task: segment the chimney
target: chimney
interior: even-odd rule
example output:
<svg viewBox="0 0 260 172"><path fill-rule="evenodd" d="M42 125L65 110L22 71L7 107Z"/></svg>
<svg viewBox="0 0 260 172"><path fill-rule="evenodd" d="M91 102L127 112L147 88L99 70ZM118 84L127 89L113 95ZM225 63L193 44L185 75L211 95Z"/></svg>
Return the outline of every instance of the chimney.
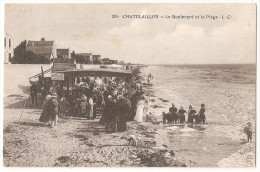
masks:
<svg viewBox="0 0 260 172"><path fill-rule="evenodd" d="M41 41L45 41L45 38L43 37L42 36Z"/></svg>

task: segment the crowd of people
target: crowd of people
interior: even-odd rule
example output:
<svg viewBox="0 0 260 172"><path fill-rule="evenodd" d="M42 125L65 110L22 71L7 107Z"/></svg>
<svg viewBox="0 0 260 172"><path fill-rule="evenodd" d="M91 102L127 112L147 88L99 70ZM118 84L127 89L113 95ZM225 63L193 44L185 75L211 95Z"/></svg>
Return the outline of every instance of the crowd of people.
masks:
<svg viewBox="0 0 260 172"><path fill-rule="evenodd" d="M188 113L188 117L187 122L185 118L185 113L187 113L187 111L181 106L179 110L177 108L174 104L175 103L172 103L172 107L169 108L169 112L167 113L163 112L163 122L166 123L178 123L182 124L186 122L190 123L205 124L206 124L205 108L205 104L201 104L201 108L199 112L197 113L195 109L190 105L189 106Z"/></svg>
<svg viewBox="0 0 260 172"><path fill-rule="evenodd" d="M144 91L143 91L140 83L135 84L132 90L134 94L129 99L128 88L127 90L128 84L121 79L116 77L103 77L101 78L97 77L93 78L87 77L76 77L73 86L68 89L64 88L60 85L56 85L56 93L52 93L54 88L50 87L44 87L40 89L33 83L31 87L31 96L36 95L34 94L37 90L43 90L47 94L43 103L43 111L40 120L42 122L51 122L50 127L56 127L58 118L62 116L73 116L84 117L91 120L95 119L98 112L103 114L100 120L100 123L106 126L106 132L118 132L126 130L126 122L130 120L137 120L141 123L143 114L145 111L141 113L141 108L146 109L145 102L146 102L143 96ZM137 113L139 117L135 117ZM48 88L46 92L45 88ZM35 100L33 100L35 104Z"/></svg>

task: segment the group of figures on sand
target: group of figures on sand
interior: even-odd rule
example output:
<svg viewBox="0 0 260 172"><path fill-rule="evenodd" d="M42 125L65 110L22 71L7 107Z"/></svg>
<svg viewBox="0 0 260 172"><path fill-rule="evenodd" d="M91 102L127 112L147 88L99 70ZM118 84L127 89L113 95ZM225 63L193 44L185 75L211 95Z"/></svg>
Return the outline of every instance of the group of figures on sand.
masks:
<svg viewBox="0 0 260 172"><path fill-rule="evenodd" d="M187 111L181 106L179 110L175 107L174 103L172 103L172 107L169 108L169 112L167 113L163 112L163 122L166 123L180 123L182 124L186 122L185 117L185 113L187 113ZM201 108L199 112L197 113L195 109L190 105L189 104L188 114L188 118L187 122L189 123L206 124L205 107L205 105L203 104L201 104Z"/></svg>
<svg viewBox="0 0 260 172"><path fill-rule="evenodd" d="M105 125L105 130L108 132L122 132L127 130L126 125L127 121L132 121L134 120L138 122L142 122L143 121L143 117L148 111L148 102L142 94L144 93L140 90L137 90L136 94L133 96L137 96L137 101L133 101L133 99L131 100L126 97L120 96L122 95L114 96L108 95L108 97L105 101L104 113L100 120L101 124Z"/></svg>

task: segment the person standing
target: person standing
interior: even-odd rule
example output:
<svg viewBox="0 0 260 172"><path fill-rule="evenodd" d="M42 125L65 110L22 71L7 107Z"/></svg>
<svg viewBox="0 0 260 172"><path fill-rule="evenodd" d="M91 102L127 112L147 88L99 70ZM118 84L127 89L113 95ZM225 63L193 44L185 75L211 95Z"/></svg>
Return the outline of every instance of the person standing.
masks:
<svg viewBox="0 0 260 172"><path fill-rule="evenodd" d="M131 108L131 101L129 99L125 98L124 99L121 95L119 96L118 97L118 102L117 107L118 105L117 112L118 110L117 114L118 118L117 125L117 131L119 132L123 132L127 130L127 125L126 125L128 118Z"/></svg>
<svg viewBox="0 0 260 172"><path fill-rule="evenodd" d="M134 120L138 122L142 122L143 120L144 106L145 102L145 98L142 96L139 100L137 104L137 108L135 118L134 116Z"/></svg>
<svg viewBox="0 0 260 172"><path fill-rule="evenodd" d="M172 107L169 108L169 112L171 115L172 121L173 123L177 123L178 116L177 111L179 110L175 107L174 103L172 103Z"/></svg>
<svg viewBox="0 0 260 172"><path fill-rule="evenodd" d="M32 82L32 86L30 88L30 94L32 98L32 103L33 105L37 105L37 97L38 91L37 84L34 82Z"/></svg>
<svg viewBox="0 0 260 172"><path fill-rule="evenodd" d="M146 99L145 98L144 105L144 116L146 116L146 118L149 114L149 107L150 105L148 100Z"/></svg>
<svg viewBox="0 0 260 172"><path fill-rule="evenodd" d="M65 97L62 97L59 105L59 110L60 114L59 115L60 117L66 115L68 115L68 111L70 107L70 104L67 102Z"/></svg>
<svg viewBox="0 0 260 172"><path fill-rule="evenodd" d="M205 104L201 104L201 108L198 114L197 113L198 123L199 123L203 122L201 123L206 124L205 108Z"/></svg>
<svg viewBox="0 0 260 172"><path fill-rule="evenodd" d="M196 114L196 112L191 105L189 105L188 116L188 121L189 123L193 123L194 121L193 122L194 118L194 114Z"/></svg>
<svg viewBox="0 0 260 172"><path fill-rule="evenodd" d="M94 110L93 106L94 107L93 97L91 96L90 95L89 102L89 118L92 119L94 118L94 111L92 110Z"/></svg>
<svg viewBox="0 0 260 172"><path fill-rule="evenodd" d="M136 109L138 101L138 95L136 92L131 98L131 114L129 116L129 120L132 121L133 121L136 114Z"/></svg>
<svg viewBox="0 0 260 172"><path fill-rule="evenodd" d="M51 111L50 119L51 121L51 128L55 128L53 127L57 126L58 118L58 105L57 94L55 93L54 92L52 96Z"/></svg>
<svg viewBox="0 0 260 172"><path fill-rule="evenodd" d="M52 104L51 99L52 98L51 95L47 95L44 102L42 106L43 110L40 117L39 121L42 122L49 124L48 123L50 119L51 109L51 102Z"/></svg>
<svg viewBox="0 0 260 172"><path fill-rule="evenodd" d="M81 110L81 114L80 112L81 116L84 116L85 117L87 113L87 97L84 95L82 95L80 104Z"/></svg>
<svg viewBox="0 0 260 172"><path fill-rule="evenodd" d="M247 136L248 143L250 141L252 141L252 125L250 121L249 123L248 121L247 126L244 127L244 132Z"/></svg>
<svg viewBox="0 0 260 172"><path fill-rule="evenodd" d="M181 124L185 122L185 117L184 113L187 113L186 110L184 110L182 106L181 106L178 112L180 120L180 122Z"/></svg>
<svg viewBox="0 0 260 172"><path fill-rule="evenodd" d="M116 132L117 130L117 117L116 102L117 101L113 100L112 96L108 96L108 102L106 102L107 104L107 121L105 129L106 129L106 132Z"/></svg>

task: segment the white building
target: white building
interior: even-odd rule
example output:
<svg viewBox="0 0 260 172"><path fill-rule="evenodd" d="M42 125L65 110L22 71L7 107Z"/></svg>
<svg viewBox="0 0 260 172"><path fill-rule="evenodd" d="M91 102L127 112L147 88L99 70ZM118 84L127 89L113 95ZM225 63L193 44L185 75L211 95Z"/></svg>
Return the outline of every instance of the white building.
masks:
<svg viewBox="0 0 260 172"><path fill-rule="evenodd" d="M12 56L13 58L14 52L14 40L12 36L10 34L6 33L5 32L4 43L4 49L5 47L4 51L5 55L4 53L4 63L8 63L6 64L10 63Z"/></svg>

